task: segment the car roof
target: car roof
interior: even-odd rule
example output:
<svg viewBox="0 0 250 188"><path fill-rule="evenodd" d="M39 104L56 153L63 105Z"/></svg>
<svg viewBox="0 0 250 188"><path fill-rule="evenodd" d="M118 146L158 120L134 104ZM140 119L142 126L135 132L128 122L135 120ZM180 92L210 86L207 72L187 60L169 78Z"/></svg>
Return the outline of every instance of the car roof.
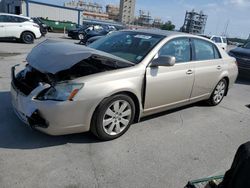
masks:
<svg viewBox="0 0 250 188"><path fill-rule="evenodd" d="M127 29L123 30L120 31L130 31L139 33L160 35L166 37L174 36L189 37L196 38L204 40L210 41L209 39L196 35L191 34L187 33L180 32L176 31L171 31L156 29L140 29L132 30Z"/></svg>
<svg viewBox="0 0 250 188"><path fill-rule="evenodd" d="M143 33L152 34L165 36L165 37L173 35L178 35L178 34L190 36L190 34L180 32L174 31L169 31L158 29L136 29L132 30L128 29L126 29L122 31L132 31L140 33Z"/></svg>
<svg viewBox="0 0 250 188"><path fill-rule="evenodd" d="M20 15L12 14L4 13L0 13L0 15L13 16L23 18L30 19L32 18L28 17Z"/></svg>
<svg viewBox="0 0 250 188"><path fill-rule="evenodd" d="M217 37L228 38L225 36L213 35L212 34L211 38L213 37Z"/></svg>

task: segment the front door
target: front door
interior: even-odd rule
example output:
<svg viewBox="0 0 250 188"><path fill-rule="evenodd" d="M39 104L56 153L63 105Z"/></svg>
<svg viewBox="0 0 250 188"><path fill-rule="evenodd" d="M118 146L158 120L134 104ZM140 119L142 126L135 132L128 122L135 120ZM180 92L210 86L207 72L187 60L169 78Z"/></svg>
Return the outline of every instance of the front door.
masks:
<svg viewBox="0 0 250 188"><path fill-rule="evenodd" d="M176 58L176 62L174 66L170 66L166 67L162 66L156 67L148 67L146 71L146 75L145 106L145 113L150 113L151 111L155 111L174 106L188 102L191 94L194 81L194 70L190 67L191 55L191 47L189 38L176 38L166 43L158 52L158 56L165 55L173 56Z"/></svg>

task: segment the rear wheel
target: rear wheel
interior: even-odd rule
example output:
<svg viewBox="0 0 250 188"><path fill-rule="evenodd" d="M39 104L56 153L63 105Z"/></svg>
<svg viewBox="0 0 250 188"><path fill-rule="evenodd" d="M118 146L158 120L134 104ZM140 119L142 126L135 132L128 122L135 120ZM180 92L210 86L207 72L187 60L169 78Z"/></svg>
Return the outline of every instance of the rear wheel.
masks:
<svg viewBox="0 0 250 188"><path fill-rule="evenodd" d="M227 84L228 85L226 80L225 79L221 79L223 80L220 80L218 84L216 86L209 100L208 99L208 104L212 106L215 106L219 104L223 99L226 93L227 88Z"/></svg>
<svg viewBox="0 0 250 188"><path fill-rule="evenodd" d="M131 124L133 121L135 114L135 105L133 101L129 96L121 94L117 95L115 95L103 100L99 106L94 114L92 123L91 128L91 130L99 139L104 140L111 140L119 137L125 133L129 128Z"/></svg>
<svg viewBox="0 0 250 188"><path fill-rule="evenodd" d="M34 35L30 32L24 32L23 34L22 32L21 38L22 42L27 43L25 44L30 44L34 42Z"/></svg>

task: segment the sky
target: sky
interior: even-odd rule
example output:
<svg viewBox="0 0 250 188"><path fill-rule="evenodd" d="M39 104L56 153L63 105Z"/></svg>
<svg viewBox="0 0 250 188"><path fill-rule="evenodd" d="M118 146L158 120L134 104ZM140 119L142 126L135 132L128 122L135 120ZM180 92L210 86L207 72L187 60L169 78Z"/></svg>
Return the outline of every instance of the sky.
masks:
<svg viewBox="0 0 250 188"><path fill-rule="evenodd" d="M138 15L139 10L151 11L150 12L153 18L155 17L160 18L164 21L170 20L176 25L176 29L179 29L183 24L186 10L190 11L193 9L197 11L201 10L208 16L207 25L206 23L205 33L211 35L220 35L225 32L227 23L228 25L227 34L229 37L233 37L248 38L250 31L250 0L136 0L136 15ZM104 7L107 4L115 4L119 5L119 0L90 0L93 2L101 3ZM36 0L38 1L55 4L61 5L68 0Z"/></svg>

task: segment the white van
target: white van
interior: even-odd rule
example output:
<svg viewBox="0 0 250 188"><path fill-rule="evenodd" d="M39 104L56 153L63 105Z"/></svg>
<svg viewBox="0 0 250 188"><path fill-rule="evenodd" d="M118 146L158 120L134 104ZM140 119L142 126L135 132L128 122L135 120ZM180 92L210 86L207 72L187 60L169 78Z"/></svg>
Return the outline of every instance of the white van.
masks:
<svg viewBox="0 0 250 188"><path fill-rule="evenodd" d="M212 35L210 39L213 41L219 46L226 51L227 49L227 41L226 37L222 36L218 36Z"/></svg>

